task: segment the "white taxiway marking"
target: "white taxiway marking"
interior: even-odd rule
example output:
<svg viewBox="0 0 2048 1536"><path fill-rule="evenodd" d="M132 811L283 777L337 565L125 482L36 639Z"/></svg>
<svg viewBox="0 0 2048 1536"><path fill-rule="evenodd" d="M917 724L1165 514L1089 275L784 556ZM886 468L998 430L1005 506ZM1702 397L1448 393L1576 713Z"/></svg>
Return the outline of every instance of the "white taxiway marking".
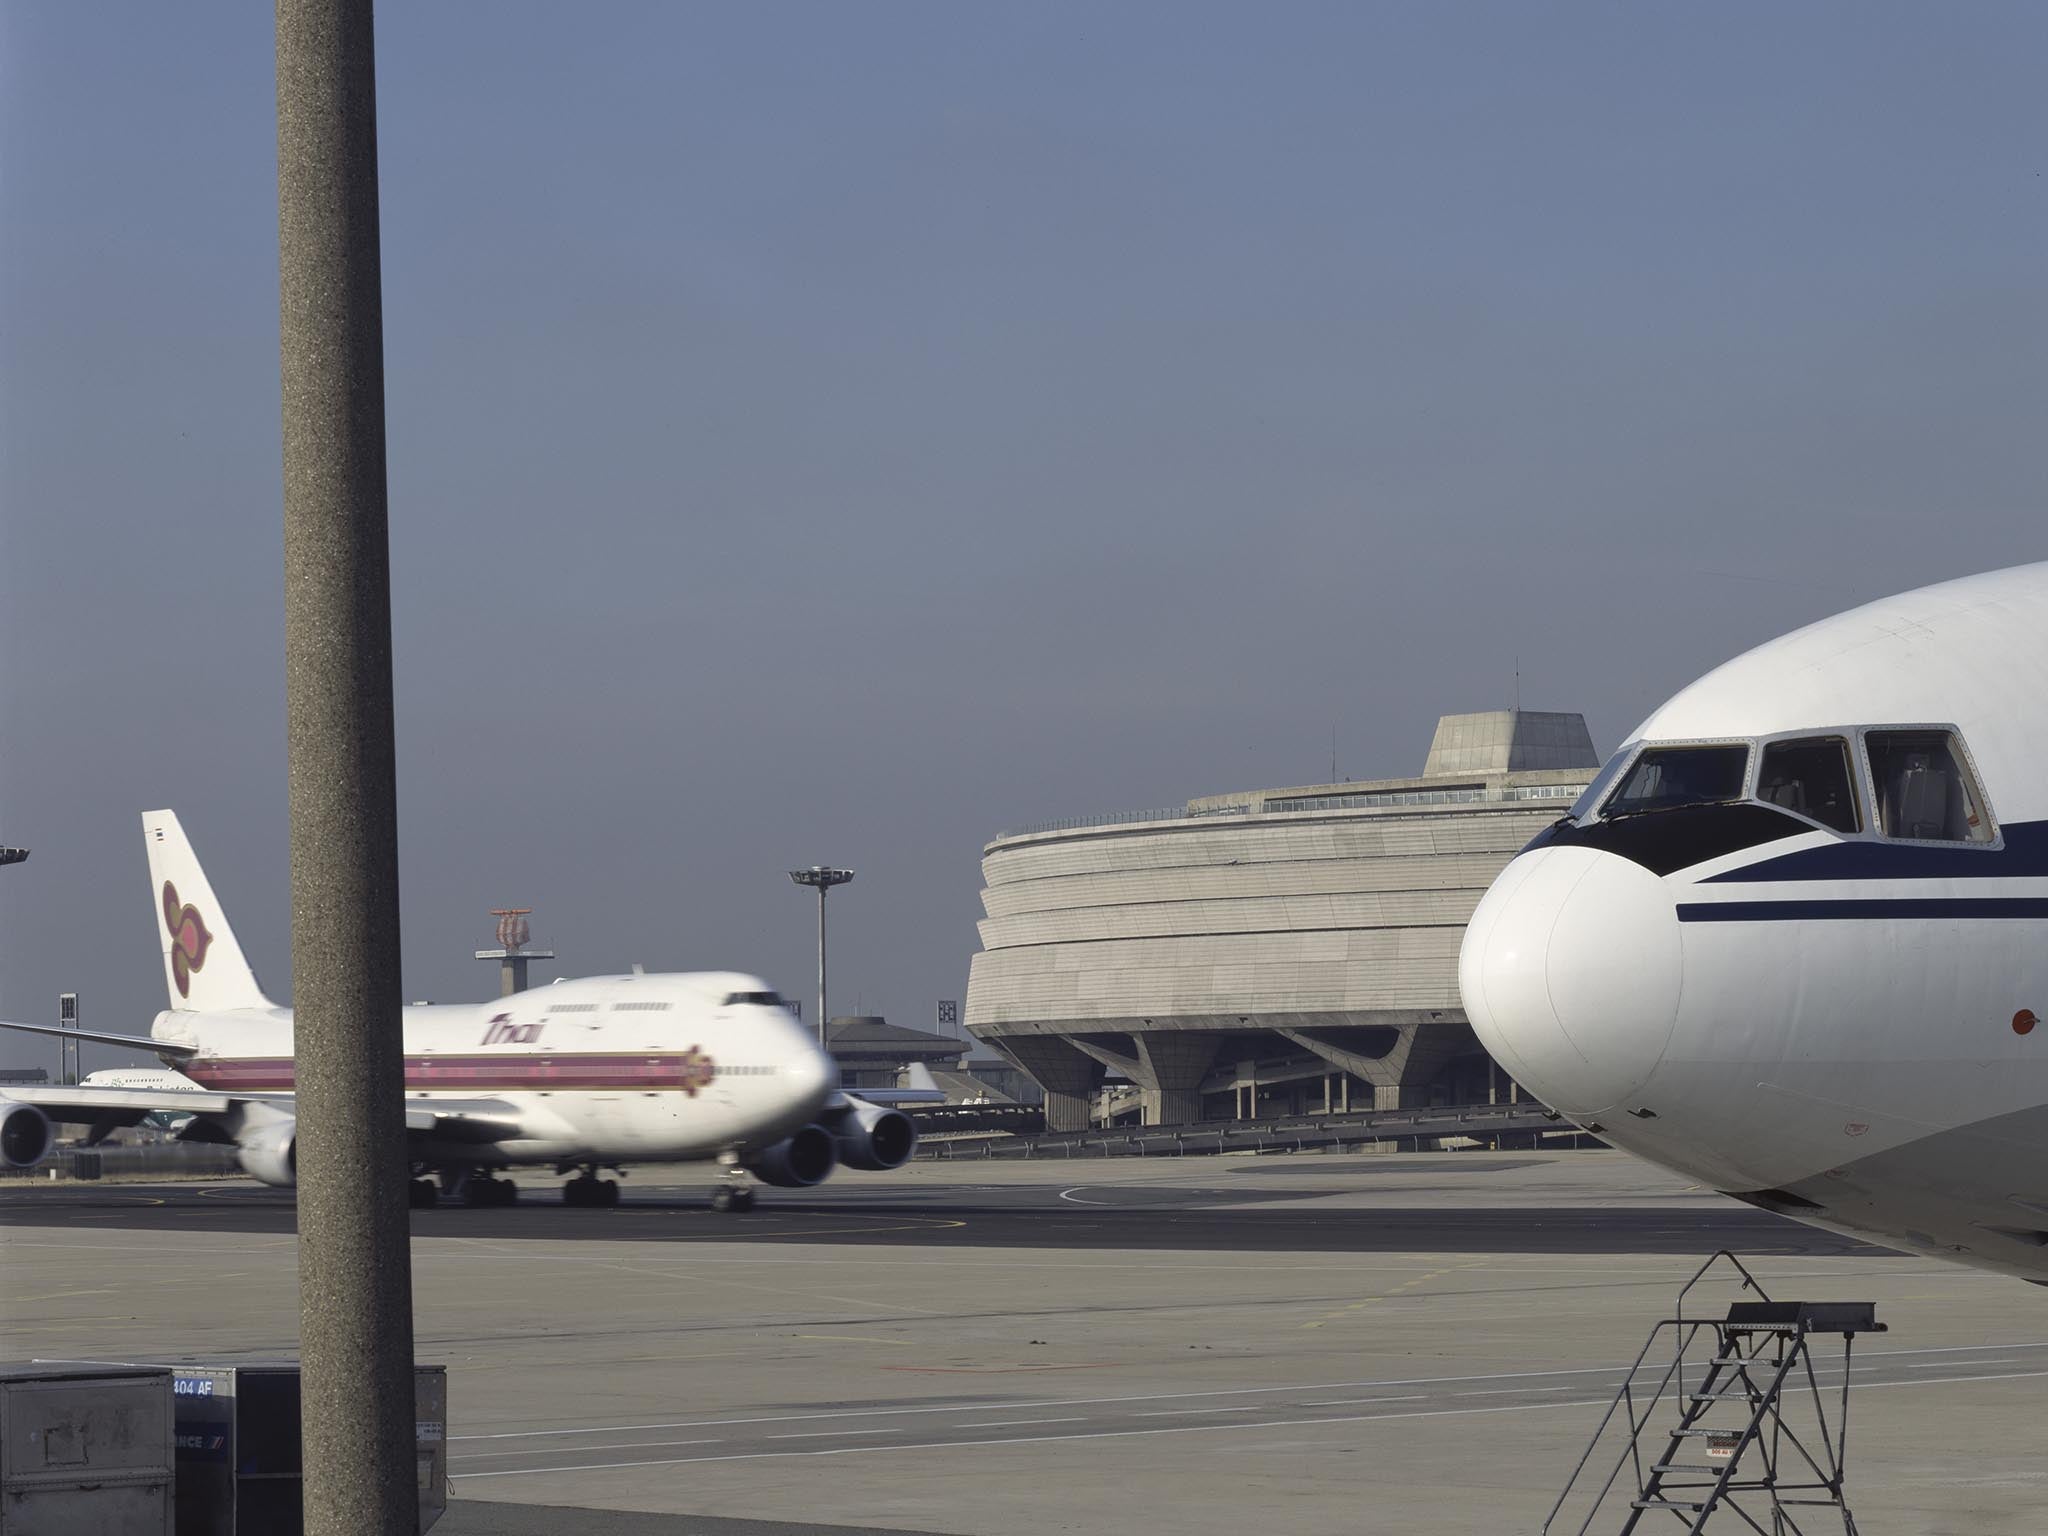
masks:
<svg viewBox="0 0 2048 1536"><path fill-rule="evenodd" d="M1133 1417L1208 1415L1255 1412L1261 1410L1256 1406L1241 1406L1239 1407L1220 1407L1174 1410L1153 1410L1136 1412Z"/></svg>
<svg viewBox="0 0 2048 1536"><path fill-rule="evenodd" d="M986 1439L968 1443L978 1447L1097 1439L1142 1437L1233 1429L1250 1430L1450 1416L1471 1416L1609 1404L1610 1397L1570 1400L1561 1404L1519 1404L1402 1411L1398 1413L1271 1420L1243 1423L1111 1430ZM647 1468L706 1462L926 1450L959 1450L963 1443L957 1440L876 1446L728 1453L703 1456L452 1473L454 1479ZM2048 1370L1989 1376L1926 1378L1851 1386L1852 1390L2048 1377Z"/></svg>
<svg viewBox="0 0 2048 1536"><path fill-rule="evenodd" d="M1058 1423L1085 1422L1085 1416L1069 1416L1063 1417L1000 1421L980 1421L964 1423L956 1427L962 1428L995 1427L1019 1427Z"/></svg>
<svg viewBox="0 0 2048 1536"><path fill-rule="evenodd" d="M1473 1374L1464 1376L1310 1383L1296 1385L1068 1399L1023 1400L1010 1404L976 1404L987 1411L1026 1411L1052 1406L1095 1406L1150 1401L1258 1395L1315 1390L1367 1389L1409 1385L1441 1386L1478 1380L1515 1380L1603 1375L1618 1382L1626 1368L1613 1366ZM845 1410L592 1427L490 1432L448 1437L450 1443L521 1438L548 1438L671 1429L878 1416L890 1417L962 1411L961 1403L930 1406ZM1954 1356L1981 1350L2048 1349L2048 1341L2023 1341L1990 1346L1953 1346L1865 1352L1856 1358L1867 1365L1872 1360L1931 1354ZM1641 1366L1639 1373L1654 1376L1665 1367L1655 1362ZM1937 1363L1948 1366L2004 1361L1968 1362L1951 1359Z"/></svg>
<svg viewBox="0 0 2048 1536"><path fill-rule="evenodd" d="M638 1443L620 1448L678 1448L688 1446L725 1444L721 1438ZM537 1454L566 1454L570 1452L500 1451L501 1452L469 1453L465 1455L465 1462L483 1459L503 1459L519 1457L530 1457Z"/></svg>
<svg viewBox="0 0 2048 1536"><path fill-rule="evenodd" d="M860 1435L877 1435L897 1433L902 1431L884 1428L876 1428L776 1434L765 1437L773 1440L812 1438L839 1438Z"/></svg>
<svg viewBox="0 0 2048 1536"><path fill-rule="evenodd" d="M1112 1438L1140 1437L1233 1429L1257 1429L1361 1422L1370 1420L1517 1412L1539 1407L1602 1405L1610 1400L1602 1397L1577 1404L1553 1405L1516 1404L1496 1407L1414 1411L1388 1415L1336 1416L1210 1425L1180 1426L1003 1438L969 1442L976 1447ZM832 1456L870 1452L961 1449L961 1441L948 1441L851 1448L733 1453L709 1456L451 1474L452 1478L497 1477L553 1472L578 1472L664 1466L705 1462L799 1456Z"/></svg>
<svg viewBox="0 0 2048 1536"><path fill-rule="evenodd" d="M1338 1406L1424 1400L1427 1394L1413 1394L1400 1396L1353 1398L1303 1402L1303 1407Z"/></svg>
<svg viewBox="0 0 2048 1536"><path fill-rule="evenodd" d="M1542 1393L1558 1393L1574 1389L1566 1386L1547 1387L1498 1389L1485 1389L1457 1392L1450 1395L1461 1397L1484 1395L1532 1395Z"/></svg>

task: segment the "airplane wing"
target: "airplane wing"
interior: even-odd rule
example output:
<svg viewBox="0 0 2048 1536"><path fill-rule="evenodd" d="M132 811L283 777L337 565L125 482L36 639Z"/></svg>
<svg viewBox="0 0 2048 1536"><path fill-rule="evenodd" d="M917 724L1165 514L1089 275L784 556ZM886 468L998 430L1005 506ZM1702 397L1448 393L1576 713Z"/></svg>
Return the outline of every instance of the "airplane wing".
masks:
<svg viewBox="0 0 2048 1536"><path fill-rule="evenodd" d="M239 1103L266 1096L234 1095L197 1090L154 1089L0 1084L0 1098L36 1106L49 1119L64 1123L94 1123L112 1117L116 1124L133 1124L152 1113L191 1114L227 1114Z"/></svg>
<svg viewBox="0 0 2048 1536"><path fill-rule="evenodd" d="M149 1037L70 1028L63 1026L0 1020L0 1028L124 1048L183 1061L198 1053L196 1047L159 1040Z"/></svg>
<svg viewBox="0 0 2048 1536"><path fill-rule="evenodd" d="M838 1097L843 1100L857 1100L886 1108L902 1108L926 1105L945 1104L948 1095L942 1090L910 1088L888 1089L862 1087L843 1091Z"/></svg>
<svg viewBox="0 0 2048 1536"><path fill-rule="evenodd" d="M483 1144L514 1139L524 1133L516 1107L498 1099L465 1100L434 1099L430 1101L410 1101L407 1106L406 1116L408 1133L430 1136L434 1140Z"/></svg>
<svg viewBox="0 0 2048 1536"><path fill-rule="evenodd" d="M0 1099L34 1106L53 1122L93 1126L94 1140L117 1128L135 1125L151 1114L192 1115L216 1128L228 1140L236 1140L250 1111L258 1107L288 1118L295 1111L292 1093L221 1093L197 1090L31 1085L0 1085ZM523 1133L517 1107L498 1099L408 1101L405 1108L406 1128L411 1137L481 1145L515 1138Z"/></svg>
<svg viewBox="0 0 2048 1536"><path fill-rule="evenodd" d="M885 1108L900 1108L923 1105L945 1104L949 1095L939 1087L928 1068L921 1062L911 1064L908 1073L908 1084L899 1088L858 1088L851 1091L851 1096Z"/></svg>

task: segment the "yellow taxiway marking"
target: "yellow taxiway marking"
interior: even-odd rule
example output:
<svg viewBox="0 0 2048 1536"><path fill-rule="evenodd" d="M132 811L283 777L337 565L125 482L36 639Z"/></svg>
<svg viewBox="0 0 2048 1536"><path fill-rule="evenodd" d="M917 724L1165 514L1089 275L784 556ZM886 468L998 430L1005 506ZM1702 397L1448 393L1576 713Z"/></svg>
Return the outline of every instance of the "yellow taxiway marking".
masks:
<svg viewBox="0 0 2048 1536"><path fill-rule="evenodd" d="M1365 1297L1301 1325L1303 1329L1320 1329L1326 1322L1338 1321L1382 1301L1398 1296L1430 1281L1461 1269L1475 1267L1469 1263L1443 1267L1414 1277L1379 1294Z"/></svg>

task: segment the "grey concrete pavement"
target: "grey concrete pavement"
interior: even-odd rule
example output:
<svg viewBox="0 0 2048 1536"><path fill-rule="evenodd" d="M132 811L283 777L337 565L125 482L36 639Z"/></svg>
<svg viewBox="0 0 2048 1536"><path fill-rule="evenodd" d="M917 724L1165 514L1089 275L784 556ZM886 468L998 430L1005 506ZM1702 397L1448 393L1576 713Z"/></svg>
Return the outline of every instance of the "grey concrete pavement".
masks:
<svg viewBox="0 0 2048 1536"><path fill-rule="evenodd" d="M829 1240L706 1235L683 1241L493 1236L503 1212L477 1234L414 1237L420 1352L450 1370L459 1531L492 1530L484 1505L505 1510L503 1530L591 1529L582 1509L741 1520L994 1536L1136 1528L1238 1535L1250 1524L1301 1532L1408 1528L1441 1534L1535 1530L1592 1427L1601 1399L1698 1259L1685 1251L1586 1253L1525 1238L1566 1216L1649 1233L1729 1205L1614 1153L1538 1157L1305 1158L1178 1166L1125 1189L1171 1204L1098 1210L1106 1223L1193 1215L1202 1246L982 1246L901 1239L909 1193L1025 1223L1102 1188L1065 1183L1058 1168L921 1168L910 1181L847 1180ZM1893 1332L1859 1347L1850 1466L1862 1529L1878 1533L2034 1531L2045 1483L2031 1426L2048 1385L2048 1293L1920 1258L1821 1247L1757 1261L1778 1294L1876 1301ZM292 1240L287 1234L77 1225L52 1206L41 1225L11 1207L0 1260L0 1316L18 1354L277 1352L293 1341ZM1258 1216L1291 1199L1309 1217L1412 1221L1408 1251L1261 1248ZM1486 1216L1508 1246L1493 1251L1432 1247L1421 1222L1434 1208L1447 1224ZM871 1241L846 1229L866 1212ZM557 1528L533 1511L560 1506Z"/></svg>

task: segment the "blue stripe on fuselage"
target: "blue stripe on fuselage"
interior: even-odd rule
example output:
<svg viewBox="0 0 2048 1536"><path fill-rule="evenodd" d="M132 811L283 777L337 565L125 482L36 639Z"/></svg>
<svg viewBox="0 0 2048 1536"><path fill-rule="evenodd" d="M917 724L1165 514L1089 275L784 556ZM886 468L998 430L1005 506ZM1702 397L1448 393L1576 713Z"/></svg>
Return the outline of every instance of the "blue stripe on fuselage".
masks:
<svg viewBox="0 0 2048 1536"><path fill-rule="evenodd" d="M1706 877L1698 884L1763 882L2021 878L2048 877L2048 822L2023 822L2005 826L2003 847L1994 848L1961 844L1908 843L1849 840L1802 849Z"/></svg>
<svg viewBox="0 0 2048 1536"><path fill-rule="evenodd" d="M1738 922L1963 919L2048 919L2048 897L1978 898L1909 897L1825 900L1736 901L1677 904L1676 911L1679 922Z"/></svg>

